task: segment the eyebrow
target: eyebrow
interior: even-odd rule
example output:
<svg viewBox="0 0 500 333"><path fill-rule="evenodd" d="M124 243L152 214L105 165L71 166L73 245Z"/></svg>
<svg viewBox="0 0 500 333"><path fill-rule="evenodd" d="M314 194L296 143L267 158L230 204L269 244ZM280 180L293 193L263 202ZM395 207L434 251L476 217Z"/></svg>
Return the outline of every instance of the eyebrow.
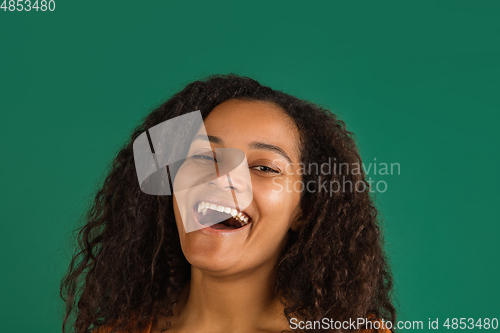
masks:
<svg viewBox="0 0 500 333"><path fill-rule="evenodd" d="M293 164L293 163L291 159L287 153L281 148L277 146L261 142L253 142L249 144L249 147L253 149L265 150L274 152L280 155L286 159L289 163ZM199 134L200 135L196 135L193 141L198 139L207 141L207 138L210 143L221 145L222 145L222 141L223 140L218 137L209 135Z"/></svg>
<svg viewBox="0 0 500 333"><path fill-rule="evenodd" d="M209 135L199 134L194 137L193 141L197 140L201 140L208 141L211 143L222 145L222 140L218 137ZM208 137L208 140L207 139Z"/></svg>

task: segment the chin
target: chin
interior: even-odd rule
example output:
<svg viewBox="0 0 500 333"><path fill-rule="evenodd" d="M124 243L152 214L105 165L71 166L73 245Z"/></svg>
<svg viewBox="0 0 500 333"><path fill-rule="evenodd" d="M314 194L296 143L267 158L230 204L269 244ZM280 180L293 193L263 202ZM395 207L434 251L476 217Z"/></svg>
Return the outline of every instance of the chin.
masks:
<svg viewBox="0 0 500 333"><path fill-rule="evenodd" d="M241 260L241 253L227 244L212 241L198 234L198 231L183 235L186 237L182 243L182 250L187 260L192 266L204 271L219 272L225 272L229 271L236 266Z"/></svg>

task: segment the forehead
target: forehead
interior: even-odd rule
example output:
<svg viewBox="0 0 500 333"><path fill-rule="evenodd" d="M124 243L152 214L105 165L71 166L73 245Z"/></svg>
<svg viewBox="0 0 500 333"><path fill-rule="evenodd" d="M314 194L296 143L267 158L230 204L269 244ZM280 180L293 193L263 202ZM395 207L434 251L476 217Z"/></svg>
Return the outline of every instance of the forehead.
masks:
<svg viewBox="0 0 500 333"><path fill-rule="evenodd" d="M294 121L278 106L272 103L261 101L245 101L233 99L220 104L214 108L204 121L205 127L208 135L216 136L222 139L224 146L242 149L245 146L252 142L261 142L278 146L287 151L291 158L298 163L299 141L299 133Z"/></svg>

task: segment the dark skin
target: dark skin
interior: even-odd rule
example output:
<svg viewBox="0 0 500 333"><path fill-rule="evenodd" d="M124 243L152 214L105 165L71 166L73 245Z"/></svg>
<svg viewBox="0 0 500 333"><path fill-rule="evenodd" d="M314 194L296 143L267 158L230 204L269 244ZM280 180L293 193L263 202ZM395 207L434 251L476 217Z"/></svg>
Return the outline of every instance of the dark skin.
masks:
<svg viewBox="0 0 500 333"><path fill-rule="evenodd" d="M186 233L181 219L177 202L174 200L174 209L182 250L191 265L191 280L186 287L172 317L162 318L154 322L151 332L159 333L166 320L171 322L170 332L277 332L290 329L284 314L284 307L274 292L276 264L289 230L297 230L298 224L300 193L294 190L287 191L286 182L300 182L301 176L297 173L299 160L298 131L293 121L289 119L282 109L271 103L256 101L229 100L215 107L204 122L207 134L218 139L209 144L214 148L237 148L245 153L250 171L253 194L253 200L246 210L252 218L252 227L227 236L205 233L201 230ZM191 148L196 149L194 140Z"/></svg>

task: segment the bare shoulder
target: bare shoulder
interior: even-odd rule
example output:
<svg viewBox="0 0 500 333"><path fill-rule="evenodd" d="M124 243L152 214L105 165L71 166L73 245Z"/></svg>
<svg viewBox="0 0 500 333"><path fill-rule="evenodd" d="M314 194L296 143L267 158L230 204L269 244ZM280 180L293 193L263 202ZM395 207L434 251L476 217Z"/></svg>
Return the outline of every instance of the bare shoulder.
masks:
<svg viewBox="0 0 500 333"><path fill-rule="evenodd" d="M116 330L115 326L110 325L106 325L101 327L100 327L92 332L93 333L130 333L131 331L126 329L120 330ZM134 333L150 333L151 331L151 324L149 324L146 328L135 331Z"/></svg>
<svg viewBox="0 0 500 333"><path fill-rule="evenodd" d="M382 328L378 330L378 331L374 329L366 329L360 331L363 333L393 333L392 330L391 330L387 328Z"/></svg>

